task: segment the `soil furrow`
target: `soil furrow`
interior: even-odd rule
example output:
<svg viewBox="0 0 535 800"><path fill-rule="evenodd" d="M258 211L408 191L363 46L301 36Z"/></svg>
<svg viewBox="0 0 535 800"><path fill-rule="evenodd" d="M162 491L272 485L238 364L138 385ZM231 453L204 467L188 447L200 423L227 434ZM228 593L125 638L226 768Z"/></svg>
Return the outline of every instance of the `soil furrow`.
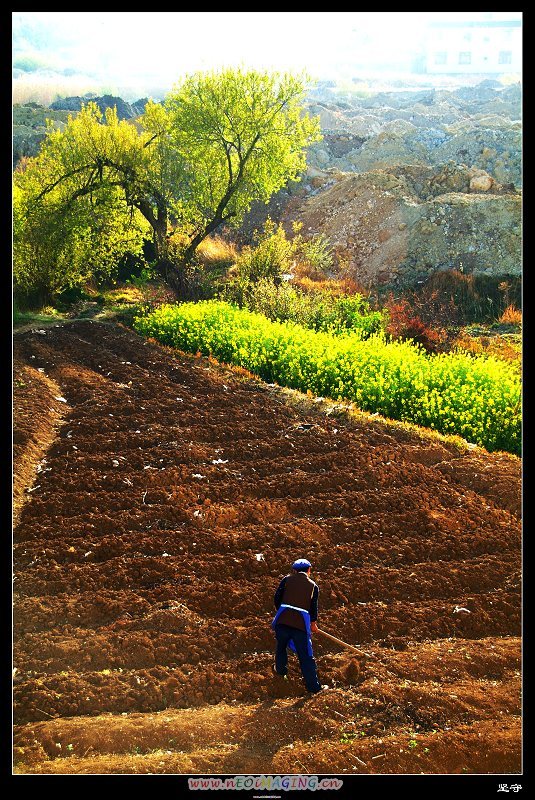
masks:
<svg viewBox="0 0 535 800"><path fill-rule="evenodd" d="M115 324L81 321L15 336L15 440L26 451L14 464L18 497L26 496L14 529L14 700L16 772L40 773L277 772L514 772L520 769L520 676L521 591L520 460L507 454L465 449L449 440L369 417L344 415L331 400L317 403L205 358L184 355L148 341ZM294 656L287 683L273 676L273 592L295 557L310 557L320 589L319 627L362 649L357 655L316 633L314 646L321 682L328 687L319 697L308 697Z"/></svg>

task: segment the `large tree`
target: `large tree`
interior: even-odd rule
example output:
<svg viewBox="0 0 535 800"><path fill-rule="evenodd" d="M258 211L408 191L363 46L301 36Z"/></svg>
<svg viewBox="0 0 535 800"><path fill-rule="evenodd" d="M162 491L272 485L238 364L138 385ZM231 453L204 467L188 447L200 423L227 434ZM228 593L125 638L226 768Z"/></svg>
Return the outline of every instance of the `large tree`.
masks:
<svg viewBox="0 0 535 800"><path fill-rule="evenodd" d="M193 257L202 240L224 223L237 225L255 200L266 201L290 180L298 180L306 164L306 146L320 138L318 121L304 114L304 77L237 69L214 73L197 73L182 80L161 104L149 102L142 117L135 124L118 120L115 110L108 110L103 118L95 104L88 103L77 116L70 118L63 131L50 131L36 159L30 159L16 180L22 194L15 246L23 247L40 232L47 238L51 225L55 231L82 211L80 224L92 225L90 210L111 213L116 223L110 226L117 242L117 229L142 231L143 221L151 227L159 270L179 292L182 287L182 269ZM169 261L168 236L171 225L180 230L185 245L178 261ZM100 225L99 237L106 237L105 226ZM52 270L56 250L51 249Z"/></svg>
<svg viewBox="0 0 535 800"><path fill-rule="evenodd" d="M103 277L113 275L122 256L126 253L141 254L144 242L150 234L150 227L141 214L133 207L127 208L121 187L115 185L101 186L97 193L87 193L85 185L76 173L54 185L53 176L58 165L54 160L41 157L20 165L15 175L13 195L13 279L17 295L30 295L38 303L48 302L55 293L67 287L79 285L96 276ZM43 184L51 188L43 194Z"/></svg>

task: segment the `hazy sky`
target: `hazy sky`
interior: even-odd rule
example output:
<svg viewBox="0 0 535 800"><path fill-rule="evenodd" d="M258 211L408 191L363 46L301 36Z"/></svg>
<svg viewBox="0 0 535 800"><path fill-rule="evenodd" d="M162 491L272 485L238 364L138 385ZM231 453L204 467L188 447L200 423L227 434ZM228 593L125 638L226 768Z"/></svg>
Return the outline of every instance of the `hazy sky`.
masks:
<svg viewBox="0 0 535 800"><path fill-rule="evenodd" d="M171 86L183 73L229 65L243 64L254 68L305 70L314 78L335 76L345 58L355 52L355 43L358 37L360 54L373 66L388 58L403 58L418 50L429 20L439 18L483 17L485 12L13 12L13 59L32 56L43 66L60 71L67 69L121 86L157 83ZM494 18L521 18L522 12L491 12Z"/></svg>

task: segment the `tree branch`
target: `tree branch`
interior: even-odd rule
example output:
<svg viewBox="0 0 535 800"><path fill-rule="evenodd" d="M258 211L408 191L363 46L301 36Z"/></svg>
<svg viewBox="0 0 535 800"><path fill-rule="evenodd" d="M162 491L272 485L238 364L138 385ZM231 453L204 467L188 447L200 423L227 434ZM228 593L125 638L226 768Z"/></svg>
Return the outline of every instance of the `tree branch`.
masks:
<svg viewBox="0 0 535 800"><path fill-rule="evenodd" d="M39 201L44 196L49 193L55 188L59 185L65 180L83 172L93 167L94 169L94 163L90 163L76 169L59 177L58 179L48 186L47 186L36 196L35 201Z"/></svg>

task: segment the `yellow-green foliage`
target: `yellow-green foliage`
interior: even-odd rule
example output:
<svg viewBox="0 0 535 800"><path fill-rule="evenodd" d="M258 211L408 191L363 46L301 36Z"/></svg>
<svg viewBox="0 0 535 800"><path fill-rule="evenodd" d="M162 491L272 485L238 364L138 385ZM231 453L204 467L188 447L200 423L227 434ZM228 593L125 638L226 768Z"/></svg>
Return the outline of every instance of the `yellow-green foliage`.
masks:
<svg viewBox="0 0 535 800"><path fill-rule="evenodd" d="M146 129L158 131L163 123L168 132L170 149L183 169L178 188L183 202L187 206L189 222L196 231L205 229L207 221L229 222L233 225L249 209L253 200L266 201L290 180L298 180L306 166L306 146L321 138L318 119L309 117L304 111L306 77L289 74L272 73L240 68L225 68L214 72L197 73L183 77L166 97L162 106L148 103L143 120Z"/></svg>
<svg viewBox="0 0 535 800"><path fill-rule="evenodd" d="M45 294L113 271L123 254L139 254L141 237L151 232L158 262L166 262L165 272L173 286L186 293L190 276L188 272L200 243L224 224L237 226L254 201L266 201L290 180L298 181L306 166L306 147L321 138L319 120L304 113L307 77L229 68L220 71L185 76L160 104L149 101L136 125L118 119L117 109L108 109L103 117L95 103L89 103L74 117L70 114L61 131L49 129L37 157L28 159L15 174L16 196L14 223L15 281L17 293L40 290ZM173 253L167 238L170 220L175 220L185 238L178 251L179 262L169 269Z"/></svg>
<svg viewBox="0 0 535 800"><path fill-rule="evenodd" d="M476 357L462 353L430 355L410 342L388 342L379 334L363 340L357 332L339 336L313 331L295 324L273 322L261 315L217 301L162 306L149 315L135 320L135 328L145 335L155 337L165 344L187 351L212 355L221 361L244 367L268 381L334 399L349 399L364 410L431 428L446 434L455 434L490 450L503 450L520 453L521 438L520 375L509 364L490 357Z"/></svg>
<svg viewBox="0 0 535 800"><path fill-rule="evenodd" d="M144 239L151 228L137 208L127 209L122 189L115 180L99 181L96 170L88 177L83 177L77 165L92 161L94 149L100 149L108 159L121 148L132 157L133 152L139 160L144 156L142 142L133 126L118 120L115 110L107 110L106 125L102 124L102 115L95 104L89 104L75 117L71 117L63 132L51 129L37 157L29 159L24 169L16 171L13 177L13 276L15 293L22 295L37 290L46 296L66 288L81 285L93 277L106 277L114 274L120 257L126 252L140 255ZM94 192L90 191L92 179L99 183Z"/></svg>

